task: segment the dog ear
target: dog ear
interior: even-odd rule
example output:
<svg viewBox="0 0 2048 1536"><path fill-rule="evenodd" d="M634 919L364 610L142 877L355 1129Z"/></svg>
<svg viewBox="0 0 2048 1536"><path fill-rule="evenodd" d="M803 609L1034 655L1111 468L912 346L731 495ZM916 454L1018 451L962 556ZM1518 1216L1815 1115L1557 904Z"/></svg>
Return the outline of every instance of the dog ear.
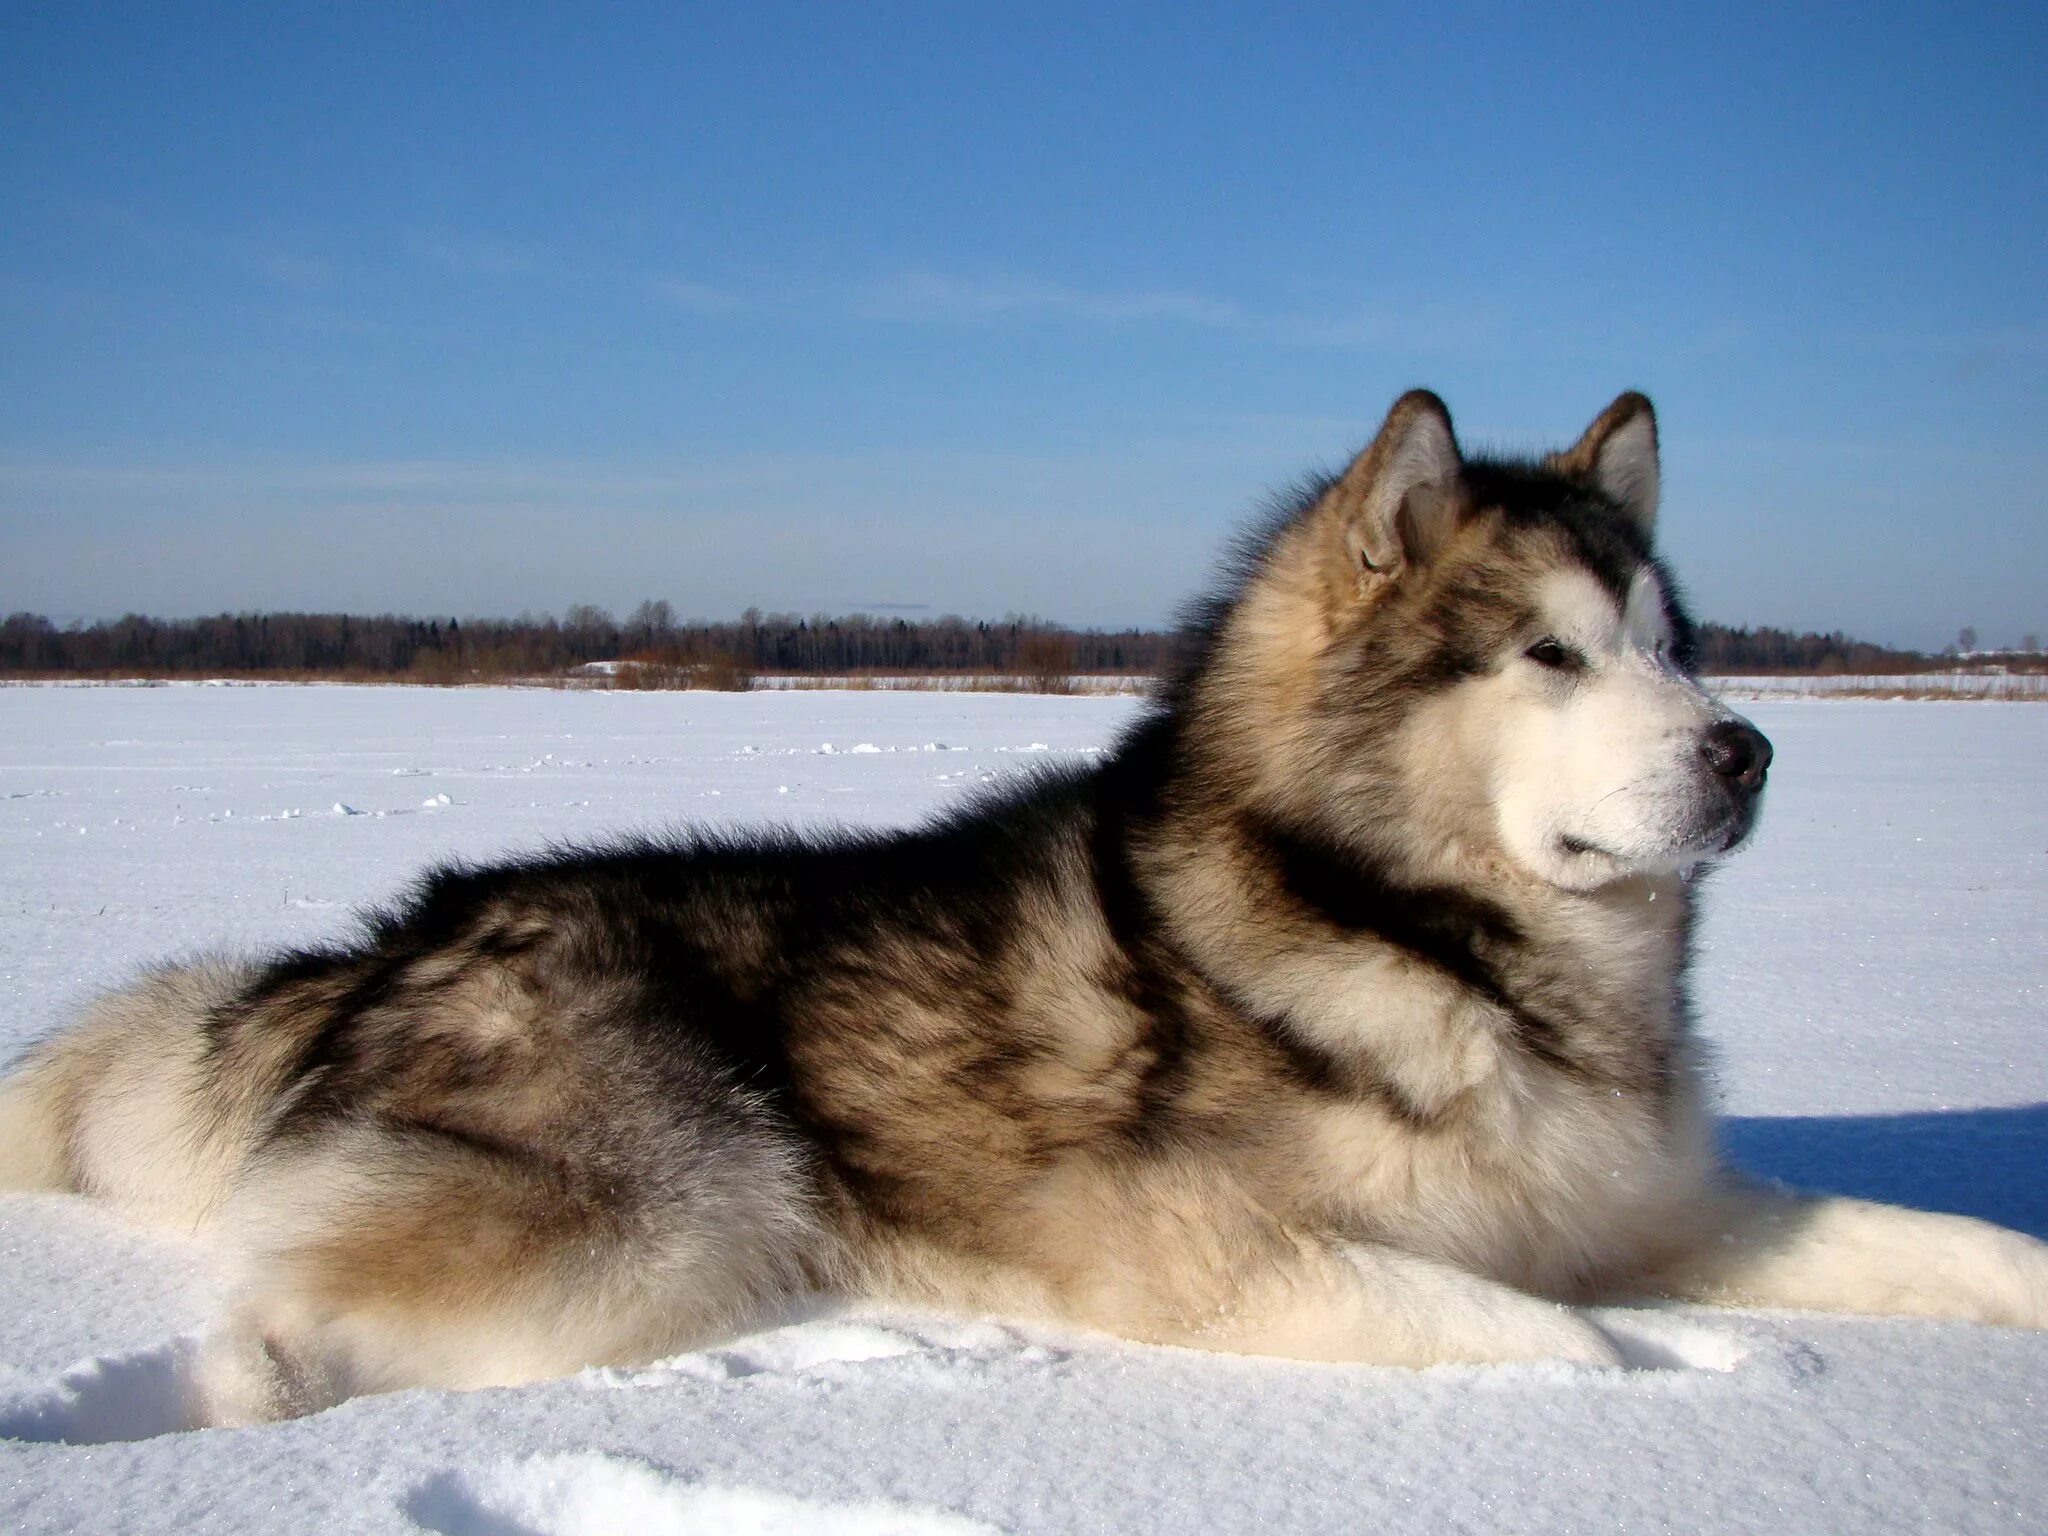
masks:
<svg viewBox="0 0 2048 1536"><path fill-rule="evenodd" d="M1641 392L1624 392L1601 413L1574 447L1548 459L1547 466L1590 484L1630 515L1647 538L1653 531L1660 497L1660 469L1656 421L1652 404Z"/></svg>
<svg viewBox="0 0 2048 1536"><path fill-rule="evenodd" d="M1327 494L1324 504L1339 534L1350 588L1361 595L1411 564L1424 564L1454 529L1462 499L1460 479L1463 464L1447 409L1435 393L1414 389L1395 402L1373 443L1360 453Z"/></svg>

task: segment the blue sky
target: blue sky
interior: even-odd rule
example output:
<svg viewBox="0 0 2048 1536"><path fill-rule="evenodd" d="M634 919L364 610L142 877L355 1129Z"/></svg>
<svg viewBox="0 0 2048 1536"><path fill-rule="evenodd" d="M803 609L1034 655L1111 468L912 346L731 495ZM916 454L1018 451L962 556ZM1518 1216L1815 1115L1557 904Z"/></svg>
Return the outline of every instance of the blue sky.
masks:
<svg viewBox="0 0 2048 1536"><path fill-rule="evenodd" d="M0 37L0 607L74 616L296 607L496 614L665 596L687 615L888 607L1158 624L1208 572L1222 536L1271 488L1349 455L1402 388L1426 383L1447 397L1467 443L1533 449L1570 437L1624 386L1654 395L1666 449L1665 546L1705 616L1940 646L1965 623L2001 643L2048 623L2048 11L2013 7L1601 7L357 6L6 8Z"/></svg>

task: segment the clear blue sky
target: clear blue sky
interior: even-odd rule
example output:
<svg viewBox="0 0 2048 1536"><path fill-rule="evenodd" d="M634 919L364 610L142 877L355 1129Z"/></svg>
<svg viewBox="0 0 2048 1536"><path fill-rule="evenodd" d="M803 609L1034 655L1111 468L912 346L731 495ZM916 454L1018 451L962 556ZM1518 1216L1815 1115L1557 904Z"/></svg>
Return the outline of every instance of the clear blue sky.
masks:
<svg viewBox="0 0 2048 1536"><path fill-rule="evenodd" d="M496 614L666 596L684 614L901 606L1112 624L1164 621L1262 491L1348 455L1402 388L1425 383L1446 395L1467 441L1530 449L1570 437L1620 388L1652 392L1666 436L1666 547L1706 616L1939 646L1967 622L2001 643L2048 622L2048 8L1289 6L8 6L0 29L0 607L72 616L296 607Z"/></svg>

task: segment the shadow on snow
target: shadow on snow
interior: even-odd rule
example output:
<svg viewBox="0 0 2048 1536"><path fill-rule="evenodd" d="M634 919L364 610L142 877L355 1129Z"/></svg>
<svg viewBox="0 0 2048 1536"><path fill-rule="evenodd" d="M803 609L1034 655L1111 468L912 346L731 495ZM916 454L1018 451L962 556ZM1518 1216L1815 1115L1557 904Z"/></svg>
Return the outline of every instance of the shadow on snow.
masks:
<svg viewBox="0 0 2048 1536"><path fill-rule="evenodd" d="M1857 1116L1732 1117L1721 1120L1719 1139L1730 1161L1741 1169L1802 1188L1973 1216L2048 1239L2048 1102L2024 1107Z"/></svg>

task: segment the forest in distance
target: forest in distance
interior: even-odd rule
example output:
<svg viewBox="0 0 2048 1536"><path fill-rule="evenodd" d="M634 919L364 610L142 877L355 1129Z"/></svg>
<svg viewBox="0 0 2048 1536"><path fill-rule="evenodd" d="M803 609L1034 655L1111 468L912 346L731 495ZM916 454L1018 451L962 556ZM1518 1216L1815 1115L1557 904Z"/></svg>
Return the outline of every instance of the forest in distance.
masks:
<svg viewBox="0 0 2048 1536"><path fill-rule="evenodd" d="M231 677L463 683L555 678L631 662L612 674L640 685L744 688L759 676L951 675L1016 677L1045 684L1072 675L1150 677L1171 669L1180 637L1171 630L1074 628L1015 614L998 621L849 614L800 616L751 610L734 621L678 620L670 603L654 599L621 619L590 605L573 606L563 615L460 619L283 612L163 619L140 616L60 626L39 613L16 613L0 621L0 679ZM1844 636L1708 624L1699 627L1699 671L1711 675L1905 675L1958 666L1958 657L1891 648ZM2031 638L2017 653L1969 652L1968 663L2037 671L2048 664Z"/></svg>

